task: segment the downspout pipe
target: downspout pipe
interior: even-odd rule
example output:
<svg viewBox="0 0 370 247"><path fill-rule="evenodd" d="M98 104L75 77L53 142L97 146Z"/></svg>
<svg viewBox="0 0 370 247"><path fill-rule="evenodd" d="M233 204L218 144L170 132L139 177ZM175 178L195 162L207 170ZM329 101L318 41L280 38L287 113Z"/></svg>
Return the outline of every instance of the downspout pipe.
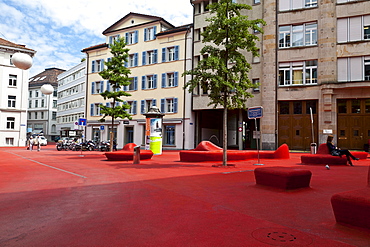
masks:
<svg viewBox="0 0 370 247"><path fill-rule="evenodd" d="M186 91L187 91L185 88L186 80L186 76L184 76L184 87L183 92L184 90L183 100L184 98L183 107L183 116L182 120L183 130L183 138L182 149L185 150L185 140L186 134L185 136L186 128L185 124L186 114L186 93L187 95ZM191 28L191 25L189 25L185 35L185 53L184 68L184 72L186 71L187 67L187 48L188 35Z"/></svg>

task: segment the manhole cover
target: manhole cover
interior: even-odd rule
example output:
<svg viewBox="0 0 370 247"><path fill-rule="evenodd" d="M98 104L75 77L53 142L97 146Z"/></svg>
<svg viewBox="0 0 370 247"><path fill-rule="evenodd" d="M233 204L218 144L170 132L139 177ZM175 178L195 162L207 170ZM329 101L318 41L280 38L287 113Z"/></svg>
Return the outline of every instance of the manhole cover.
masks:
<svg viewBox="0 0 370 247"><path fill-rule="evenodd" d="M307 246L311 244L312 244L312 238L303 233L292 229L287 229L265 228L261 228L263 229L258 229L252 232L252 237L261 242L266 243L271 245L282 246Z"/></svg>

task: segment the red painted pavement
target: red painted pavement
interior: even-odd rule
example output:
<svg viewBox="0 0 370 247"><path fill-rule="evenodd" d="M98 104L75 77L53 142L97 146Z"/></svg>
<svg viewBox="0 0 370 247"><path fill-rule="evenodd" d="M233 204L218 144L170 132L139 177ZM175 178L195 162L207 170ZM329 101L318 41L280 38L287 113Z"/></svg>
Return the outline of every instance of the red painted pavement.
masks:
<svg viewBox="0 0 370 247"><path fill-rule="evenodd" d="M300 153L291 153L291 160L260 160L265 167L274 166L297 167L312 170L311 187L292 191L286 191L255 185L253 170L258 160L251 160L239 162L232 161L235 167L212 167L212 162L193 163L179 162L179 153L175 151L164 151L163 155L155 156L149 161L143 161L137 166L131 162L107 161L102 152L82 152L58 151L50 144L39 152L26 150L25 148L0 148L0 246L370 246L370 230L336 224L330 202L331 196L336 193L365 187L370 160L355 161L355 167L343 166L333 166L329 171L323 166L300 165Z"/></svg>

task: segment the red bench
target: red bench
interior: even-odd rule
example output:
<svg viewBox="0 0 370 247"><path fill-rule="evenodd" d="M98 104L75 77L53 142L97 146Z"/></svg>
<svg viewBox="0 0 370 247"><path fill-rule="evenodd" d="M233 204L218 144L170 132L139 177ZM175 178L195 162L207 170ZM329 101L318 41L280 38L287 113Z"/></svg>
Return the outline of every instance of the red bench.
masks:
<svg viewBox="0 0 370 247"><path fill-rule="evenodd" d="M195 149L189 150L180 151L180 161L185 162L191 162L214 161L223 161L223 149L208 141L202 141ZM283 144L275 151L259 151L260 158L265 159L288 159L290 158L288 145ZM227 150L227 160L239 160L256 159L258 156L258 151L256 150L251 151L241 150Z"/></svg>
<svg viewBox="0 0 370 247"><path fill-rule="evenodd" d="M134 143L129 143L125 145L122 150L114 152L107 152L103 154L107 157L107 159L110 161L128 161L133 160L134 153L134 149L137 145ZM140 160L142 160L151 159L153 155L153 152L150 150L140 150Z"/></svg>
<svg viewBox="0 0 370 247"><path fill-rule="evenodd" d="M337 222L370 229L370 168L369 166L368 179L368 186L362 189L338 193L333 195L331 199L331 202L335 217Z"/></svg>
<svg viewBox="0 0 370 247"><path fill-rule="evenodd" d="M324 144L320 144L318 150L316 154L306 154L301 156L301 162L307 164L322 164L341 165L345 165L347 164L347 160L346 156L338 157L340 156L333 156L329 153L329 149L325 143ZM368 155L368 153L364 152L359 152L353 151L355 152L351 152L354 156L360 159L366 159Z"/></svg>
<svg viewBox="0 0 370 247"><path fill-rule="evenodd" d="M312 174L312 172L308 170L291 168L285 167L261 167L255 169L254 172L256 184L274 187L287 190L309 187Z"/></svg>

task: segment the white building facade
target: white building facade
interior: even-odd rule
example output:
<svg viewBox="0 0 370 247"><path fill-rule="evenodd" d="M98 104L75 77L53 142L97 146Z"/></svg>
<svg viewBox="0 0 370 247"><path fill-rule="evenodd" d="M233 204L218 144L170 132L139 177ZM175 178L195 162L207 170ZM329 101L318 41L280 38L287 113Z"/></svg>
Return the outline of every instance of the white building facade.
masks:
<svg viewBox="0 0 370 247"><path fill-rule="evenodd" d="M57 98L57 133L62 137L81 137L82 133L82 127L78 125L79 118L85 118L85 105L86 83L86 61L84 61L72 68L58 75L57 79L58 83Z"/></svg>
<svg viewBox="0 0 370 247"><path fill-rule="evenodd" d="M32 58L35 54L37 52L22 45L18 45L0 38L0 146L26 146L27 120L27 108L28 86L28 82L29 72L26 70L22 70L15 67L11 61L12 54L19 52L29 54Z"/></svg>

